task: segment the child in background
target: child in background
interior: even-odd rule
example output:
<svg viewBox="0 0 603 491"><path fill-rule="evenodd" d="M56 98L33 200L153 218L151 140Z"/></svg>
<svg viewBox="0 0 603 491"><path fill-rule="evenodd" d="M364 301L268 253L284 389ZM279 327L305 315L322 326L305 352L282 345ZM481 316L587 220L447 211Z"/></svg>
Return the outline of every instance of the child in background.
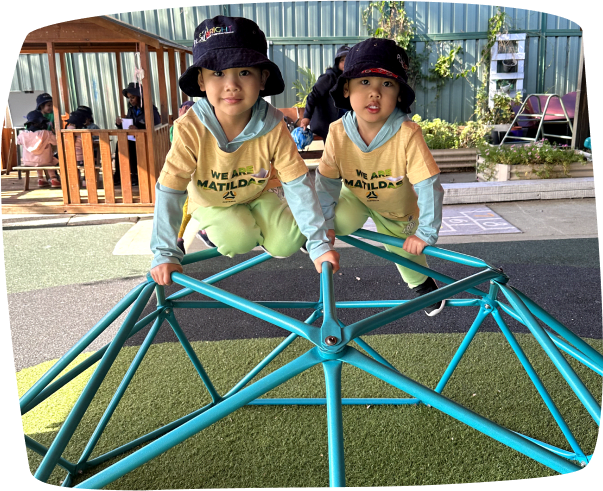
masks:
<svg viewBox="0 0 603 491"><path fill-rule="evenodd" d="M160 285L171 284L171 272L183 270L180 264L183 254L176 244L177 231L181 221L182 209L188 190L189 210L222 254L230 257L248 252L258 245L273 256L290 256L307 241L307 249L319 272L324 261L331 262L334 270L338 270L338 253L332 250L319 203L306 166L298 152L288 130L282 114L261 97L281 93L285 87L279 68L266 57L267 43L264 34L254 22L244 18L219 16L202 22L195 30L193 49L194 62L179 79L179 86L189 97L200 97L191 110L174 122L174 140L156 187L156 201L151 248L155 256L152 263L151 276ZM288 205L282 202L278 196L265 190L273 166L282 182Z"/></svg>
<svg viewBox="0 0 603 491"><path fill-rule="evenodd" d="M66 122L66 129L84 129L85 127L87 115L83 111L78 110L71 112L68 120ZM75 140L74 147L75 145L76 162L78 167L83 167L84 162L82 142L82 138L80 134L75 135ZM81 178L81 187L86 188L86 183L84 178Z"/></svg>
<svg viewBox="0 0 603 491"><path fill-rule="evenodd" d="M331 92L336 107L352 110L330 125L329 136L316 175L316 188L329 229L329 237L334 241L335 234L348 235L361 228L370 216L374 221L378 232L405 239L403 249L386 245L386 249L423 266L428 266L422 248L436 243L442 218L443 191L439 178L439 169L424 141L420 127L407 116L416 94L407 84L408 58L405 51L391 40L371 38L353 46L347 56L344 72ZM437 285L431 277L397 265L404 280L416 296L424 295L437 289ZM445 306L444 300L426 308L425 313L430 316L438 314Z"/></svg>
<svg viewBox="0 0 603 491"><path fill-rule="evenodd" d="M48 121L40 111L36 110L28 113L26 119L25 125L26 130L20 132L17 139L17 143L23 146L23 152L22 161L24 166L29 166L36 167L57 165L58 161L53 154L53 148L57 143L55 134L48 130ZM62 187L55 170L48 171L50 178L50 184L45 178L43 170L37 171L38 179L38 187L43 188L51 187L56 188Z"/></svg>
<svg viewBox="0 0 603 491"><path fill-rule="evenodd" d="M54 132L54 120L53 103L52 96L47 93L43 93L38 96L36 100L36 109L41 112L44 117L47 121L47 126L45 129L49 131Z"/></svg>
<svg viewBox="0 0 603 491"><path fill-rule="evenodd" d="M94 123L93 115L92 111L90 107L84 105L80 105L79 107L78 105L77 111L78 111L85 114L86 118L84 125L84 128L87 129L91 130L95 129L99 129L101 128Z"/></svg>

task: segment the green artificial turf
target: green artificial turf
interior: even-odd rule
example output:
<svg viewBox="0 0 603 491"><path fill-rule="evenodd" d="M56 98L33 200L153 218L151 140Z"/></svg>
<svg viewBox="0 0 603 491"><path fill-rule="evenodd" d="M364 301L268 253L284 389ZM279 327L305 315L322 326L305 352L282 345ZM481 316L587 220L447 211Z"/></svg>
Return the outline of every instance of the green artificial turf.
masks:
<svg viewBox="0 0 603 491"><path fill-rule="evenodd" d="M108 489L154 489L328 486L327 432L325 407L306 406L245 407L107 486ZM347 486L396 486L520 479L556 475L554 471L428 406L369 406L343 407ZM569 450L566 441L501 333L478 333L442 394L512 430ZM92 455L97 456L174 420L210 402L209 396L180 344L153 344ZM401 334L370 336L363 338L405 375L433 389L462 339L462 334ZM191 343L218 391L223 394L281 342L280 338ZM587 455L594 451L598 428L530 334L516 336ZM25 432L44 445L50 444L91 374L92 368L22 418ZM63 455L72 462L77 461L113 393L135 355L137 347L124 347ZM344 363L342 385L343 397L396 397L405 394ZM319 365L269 393L267 397L324 397L324 373ZM53 364L49 362L17 372L20 396ZM573 367L595 397L601 402L601 378L570 358ZM267 368L267 373L305 352L311 344L299 338ZM34 473L42 458L28 449L29 465ZM117 458L77 477L78 483L122 457ZM59 484L66 474L60 467L54 471L48 483ZM600 351L602 340L586 340Z"/></svg>

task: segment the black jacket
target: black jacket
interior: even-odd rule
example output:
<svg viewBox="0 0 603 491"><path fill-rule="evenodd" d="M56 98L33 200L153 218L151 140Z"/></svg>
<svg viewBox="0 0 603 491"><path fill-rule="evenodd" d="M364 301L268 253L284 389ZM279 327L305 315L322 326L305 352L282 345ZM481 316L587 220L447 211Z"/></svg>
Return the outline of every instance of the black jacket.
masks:
<svg viewBox="0 0 603 491"><path fill-rule="evenodd" d="M140 129L146 129L144 110L143 108L129 105L127 114L125 117L129 119L133 119L133 125ZM156 107L153 104L154 125L160 124L161 118ZM122 128L121 123L117 128Z"/></svg>
<svg viewBox="0 0 603 491"><path fill-rule="evenodd" d="M314 134L326 138L330 123L340 118L340 110L336 108L329 92L335 85L338 78L342 72L336 67L329 67L324 74L319 77L310 94L308 95L304 114L304 118L310 119L310 128Z"/></svg>

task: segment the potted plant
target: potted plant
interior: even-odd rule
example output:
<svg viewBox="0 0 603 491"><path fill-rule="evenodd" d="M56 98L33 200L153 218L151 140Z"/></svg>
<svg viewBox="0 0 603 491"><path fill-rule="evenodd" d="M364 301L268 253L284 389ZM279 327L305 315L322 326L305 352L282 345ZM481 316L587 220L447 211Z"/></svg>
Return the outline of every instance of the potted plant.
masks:
<svg viewBox="0 0 603 491"><path fill-rule="evenodd" d="M593 177L593 164L588 161L586 153L573 150L566 145L561 146L551 145L547 139L524 145L504 145L496 146L485 144L478 145L478 156L476 166L478 181L498 181L576 177Z"/></svg>

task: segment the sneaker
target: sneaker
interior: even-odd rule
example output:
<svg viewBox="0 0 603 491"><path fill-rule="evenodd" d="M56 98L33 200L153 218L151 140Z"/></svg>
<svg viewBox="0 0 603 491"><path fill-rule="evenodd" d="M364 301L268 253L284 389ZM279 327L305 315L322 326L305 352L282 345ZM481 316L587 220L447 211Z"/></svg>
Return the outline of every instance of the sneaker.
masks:
<svg viewBox="0 0 603 491"><path fill-rule="evenodd" d="M184 243L184 242L183 238L178 238L177 241L177 245L179 249L184 253L182 254L186 254Z"/></svg>
<svg viewBox="0 0 603 491"><path fill-rule="evenodd" d="M264 252L268 254L274 258L280 259L284 259L287 257L280 256L276 256L269 252L269 250L268 252L264 246L260 246L260 247Z"/></svg>
<svg viewBox="0 0 603 491"><path fill-rule="evenodd" d="M308 250L307 249L306 244L305 244L300 247L300 251L305 254L309 254Z"/></svg>
<svg viewBox="0 0 603 491"><path fill-rule="evenodd" d="M50 184L44 179L40 178L39 180L38 178L38 187L41 188L46 188L50 187Z"/></svg>
<svg viewBox="0 0 603 491"><path fill-rule="evenodd" d="M417 298L421 296L432 292L438 289L437 285L432 277L428 277L422 284L418 286L411 289ZM434 316L438 314L442 311L445 306L446 302L444 299L439 302L429 306L424 309L426 315L430 316Z"/></svg>
<svg viewBox="0 0 603 491"><path fill-rule="evenodd" d="M215 248L216 246L209 238L205 230L199 230L196 235L199 239L203 241L205 245L209 248Z"/></svg>
<svg viewBox="0 0 603 491"><path fill-rule="evenodd" d="M61 186L61 185L60 181L56 178L52 178L50 181L50 186L53 188L60 188Z"/></svg>

